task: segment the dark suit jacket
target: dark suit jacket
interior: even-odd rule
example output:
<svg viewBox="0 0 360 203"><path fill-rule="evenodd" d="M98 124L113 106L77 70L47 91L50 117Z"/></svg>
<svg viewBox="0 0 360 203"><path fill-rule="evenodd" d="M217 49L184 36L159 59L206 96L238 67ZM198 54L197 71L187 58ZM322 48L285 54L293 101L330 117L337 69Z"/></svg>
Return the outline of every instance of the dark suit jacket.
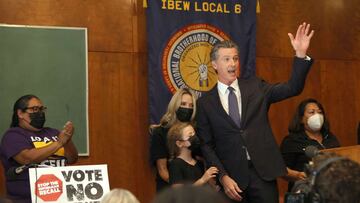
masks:
<svg viewBox="0 0 360 203"><path fill-rule="evenodd" d="M202 147L203 155L208 163L208 166L216 166L220 171L219 178L226 174L236 181L241 189L245 189L249 181L248 161L247 161L245 148L247 148L253 164L260 177L265 180L274 180L276 177L284 175L286 171L285 165L278 147L273 136L268 117L268 111L271 104L302 93L306 77L313 60L309 61L295 57L291 77L286 83L270 84L256 77L248 79L238 79L241 95L241 128L237 126L223 108L218 94L217 85L206 94L199 99L197 105L197 133L202 141Z"/></svg>

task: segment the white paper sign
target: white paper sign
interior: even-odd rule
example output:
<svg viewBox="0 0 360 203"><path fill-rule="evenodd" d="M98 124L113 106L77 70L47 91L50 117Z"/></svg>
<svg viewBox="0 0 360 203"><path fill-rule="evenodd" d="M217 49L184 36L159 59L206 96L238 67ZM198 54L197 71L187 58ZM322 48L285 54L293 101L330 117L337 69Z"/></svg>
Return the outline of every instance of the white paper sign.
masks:
<svg viewBox="0 0 360 203"><path fill-rule="evenodd" d="M53 167L47 168L33 168L29 169L29 173L31 193L32 203L46 203L59 202L64 203L68 202L85 203L98 203L109 190L109 186L107 165L84 165L80 166Z"/></svg>

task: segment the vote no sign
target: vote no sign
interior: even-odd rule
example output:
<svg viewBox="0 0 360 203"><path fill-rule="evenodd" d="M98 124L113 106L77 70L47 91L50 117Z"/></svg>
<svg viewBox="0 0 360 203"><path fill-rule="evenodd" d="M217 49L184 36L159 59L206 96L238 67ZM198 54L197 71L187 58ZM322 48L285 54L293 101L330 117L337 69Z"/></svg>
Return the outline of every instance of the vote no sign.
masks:
<svg viewBox="0 0 360 203"><path fill-rule="evenodd" d="M82 166L54 167L48 168L33 168L29 169L30 182L32 201L38 203L45 202L49 203L54 202L74 202L78 203L93 202L100 202L105 193L109 192L109 187L107 165L84 165Z"/></svg>

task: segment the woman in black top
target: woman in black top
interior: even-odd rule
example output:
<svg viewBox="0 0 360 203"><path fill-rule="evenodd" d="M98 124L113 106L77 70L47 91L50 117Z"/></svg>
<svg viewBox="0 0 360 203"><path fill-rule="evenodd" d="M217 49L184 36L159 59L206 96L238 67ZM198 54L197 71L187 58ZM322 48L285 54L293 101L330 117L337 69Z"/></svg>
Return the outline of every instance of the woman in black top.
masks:
<svg viewBox="0 0 360 203"><path fill-rule="evenodd" d="M289 135L284 138L281 144L281 150L285 163L288 168L288 176L294 180L289 182L288 191L290 191L294 183L294 181L305 178L304 168L306 163L310 162L310 158L305 155L304 149L309 146L315 146L320 150L330 148L339 147L340 145L337 139L330 131L329 123L326 116L323 106L317 100L309 98L300 103L289 126Z"/></svg>
<svg viewBox="0 0 360 203"><path fill-rule="evenodd" d="M169 103L166 112L162 117L159 125L150 125L150 159L151 163L156 169L156 187L157 191L161 191L164 187L169 186L169 181L168 162L169 154L167 146L167 135L169 128L177 122L193 122L195 117L196 107L196 96L191 90L184 88L186 89L180 89L174 94Z"/></svg>
<svg viewBox="0 0 360 203"><path fill-rule="evenodd" d="M195 185L202 185L206 183L211 179L216 177L218 170L216 167L211 167L204 172L204 167L201 161L194 159L192 152L200 147L200 142L199 138L195 135L195 131L193 127L190 123L175 123L170 129L168 133L168 147L171 159L169 167L169 182L173 185L177 185L187 183L192 183Z"/></svg>

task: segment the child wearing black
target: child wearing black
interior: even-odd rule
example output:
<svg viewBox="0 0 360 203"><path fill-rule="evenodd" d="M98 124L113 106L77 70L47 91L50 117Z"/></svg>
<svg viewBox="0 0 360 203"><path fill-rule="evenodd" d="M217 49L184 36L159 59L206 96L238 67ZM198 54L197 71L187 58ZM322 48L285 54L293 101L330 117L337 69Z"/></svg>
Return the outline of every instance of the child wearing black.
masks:
<svg viewBox="0 0 360 203"><path fill-rule="evenodd" d="M199 148L200 144L199 138L195 135L195 131L193 127L190 123L183 123L179 122L171 127L168 133L168 147L171 159L169 167L170 184L174 185L178 185L191 182L195 185L203 185L216 176L219 170L215 167L211 167L204 172L204 167L203 163L193 158L192 152Z"/></svg>

